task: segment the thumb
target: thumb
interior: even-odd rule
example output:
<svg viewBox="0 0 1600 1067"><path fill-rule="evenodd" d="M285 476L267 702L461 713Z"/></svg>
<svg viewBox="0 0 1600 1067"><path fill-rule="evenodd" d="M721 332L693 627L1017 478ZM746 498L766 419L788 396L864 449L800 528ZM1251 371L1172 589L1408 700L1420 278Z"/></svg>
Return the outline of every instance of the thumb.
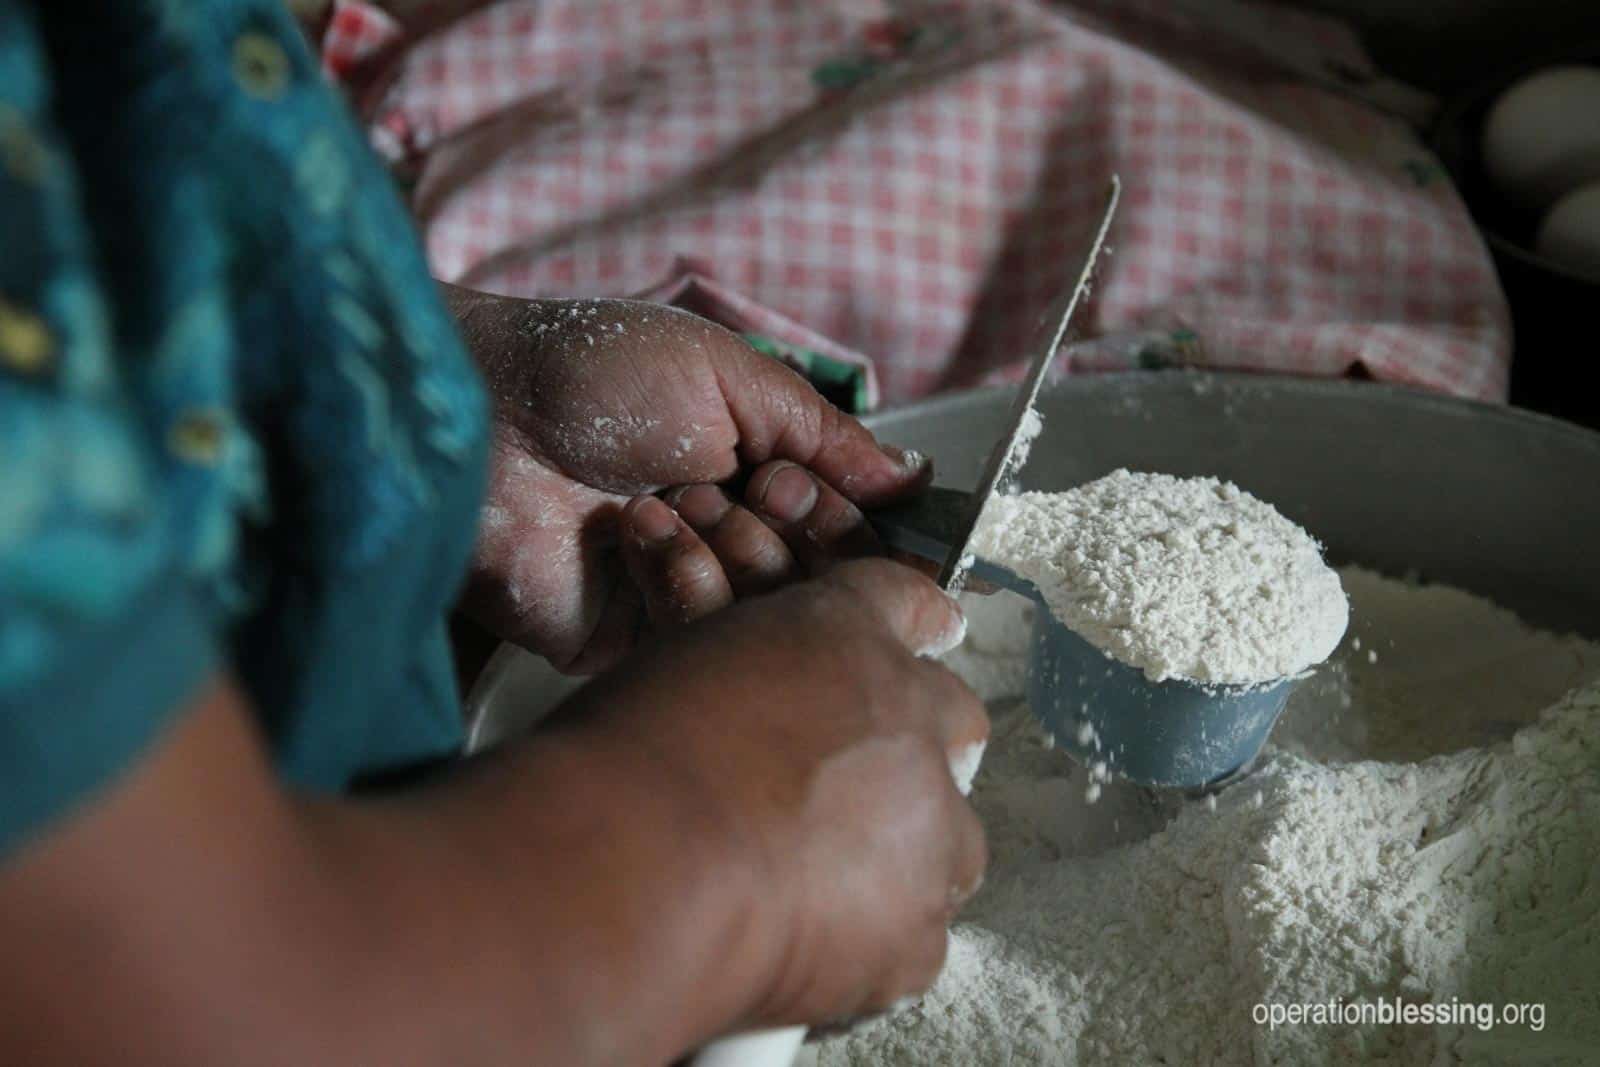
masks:
<svg viewBox="0 0 1600 1067"><path fill-rule="evenodd" d="M864 425L829 402L795 371L747 347L718 371L725 402L738 432L741 463L751 467L777 458L803 465L860 508L872 508L915 493L932 481L932 462L926 455L879 443Z"/></svg>

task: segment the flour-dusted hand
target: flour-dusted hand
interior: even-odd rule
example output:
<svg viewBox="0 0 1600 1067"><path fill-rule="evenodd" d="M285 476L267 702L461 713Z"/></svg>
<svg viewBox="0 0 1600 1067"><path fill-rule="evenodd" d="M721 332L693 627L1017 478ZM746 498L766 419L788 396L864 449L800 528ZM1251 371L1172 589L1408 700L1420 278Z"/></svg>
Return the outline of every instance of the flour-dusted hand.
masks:
<svg viewBox="0 0 1600 1067"><path fill-rule="evenodd" d="M750 1026L837 1020L884 1009L932 982L944 958L948 920L979 884L987 856L982 828L951 779L951 759L987 739L988 723L982 704L950 671L918 654L943 644L964 626L958 607L928 579L890 560L859 560L839 564L821 578L733 606L696 626L649 642L619 671L607 674L581 691L556 728L609 754L595 763L618 773L665 783L661 803L695 812L730 893L726 908L743 916L739 949L727 963L751 982L751 998L739 1023Z"/></svg>
<svg viewBox="0 0 1600 1067"><path fill-rule="evenodd" d="M860 423L828 403L799 376L712 323L673 308L628 301L519 301L452 289L449 293L467 340L483 365L497 405L491 481L466 609L493 633L539 652L564 669L586 673L609 666L631 647L647 618L646 607L674 583L703 586L720 599L723 595L715 575L666 573L656 587L642 587L629 576L620 548L629 533L619 520L630 498L672 486L699 485L685 515L724 567L726 588L737 596L818 571L828 559L873 553L878 547L861 511L921 489L932 474L926 462L880 445ZM742 475L749 476L742 507L718 510L711 492Z"/></svg>

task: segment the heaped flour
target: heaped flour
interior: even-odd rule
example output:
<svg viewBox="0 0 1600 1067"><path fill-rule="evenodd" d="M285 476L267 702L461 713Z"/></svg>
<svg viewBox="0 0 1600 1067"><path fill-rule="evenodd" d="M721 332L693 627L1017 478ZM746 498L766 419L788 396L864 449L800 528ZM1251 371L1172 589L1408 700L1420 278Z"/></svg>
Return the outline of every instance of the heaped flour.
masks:
<svg viewBox="0 0 1600 1067"><path fill-rule="evenodd" d="M1207 802L1110 783L1094 806L1084 803L1086 772L1046 742L1024 707L1006 701L997 666L1008 647L1020 658L1019 623L972 614L969 644L984 649L996 729L972 796L989 833L993 859L985 886L953 928L946 969L930 993L909 1008L809 1050L823 1066L1245 1065L1593 1063L1600 1030L1600 645L1534 630L1480 597L1345 570L1354 623L1334 659L1296 693L1270 750L1254 775ZM1269 1005L1383 1001L1457 1007L1463 1018L1446 1025L1257 1025ZM1490 1004L1498 1017L1488 1029L1468 1010ZM1023 610L1022 601L1000 601L992 613ZM1521 1006L1522 1023L1498 1021Z"/></svg>
<svg viewBox="0 0 1600 1067"><path fill-rule="evenodd" d="M1325 564L1315 539L1268 504L1227 482L1121 470L1069 491L995 496L988 504L973 538L973 551L1031 581L1058 619L1109 656L1144 671L1154 682L1176 677L1207 684L1257 684L1295 675L1324 660L1339 642L1347 621L1347 604L1336 573Z"/></svg>

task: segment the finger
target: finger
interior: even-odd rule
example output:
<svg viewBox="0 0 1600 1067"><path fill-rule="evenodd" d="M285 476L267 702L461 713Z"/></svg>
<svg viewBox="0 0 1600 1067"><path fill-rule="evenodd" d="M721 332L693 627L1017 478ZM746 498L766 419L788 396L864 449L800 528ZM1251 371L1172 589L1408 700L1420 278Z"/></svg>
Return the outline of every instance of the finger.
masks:
<svg viewBox="0 0 1600 1067"><path fill-rule="evenodd" d="M881 554L881 544L859 507L805 469L789 461L774 461L755 470L746 488L746 501L770 527L778 532L802 566L815 575L837 560Z"/></svg>
<svg viewBox="0 0 1600 1067"><path fill-rule="evenodd" d="M931 580L936 579L941 567L941 563L927 558L897 549L889 549L887 553L888 557L922 574Z"/></svg>
<svg viewBox="0 0 1600 1067"><path fill-rule="evenodd" d="M952 776L940 775L939 780L931 785L930 799L936 800L937 817L941 830L938 839L942 844L942 892L936 903L937 916L942 927L981 887L988 860L987 841L981 821ZM986 715L982 721L982 729L987 730Z"/></svg>
<svg viewBox="0 0 1600 1067"><path fill-rule="evenodd" d="M627 570L643 597L648 618L658 629L679 626L729 605L734 597L722 568L712 550L660 499L647 495L633 498L622 510L622 553Z"/></svg>
<svg viewBox="0 0 1600 1067"><path fill-rule="evenodd" d="M969 803L959 795L952 801L955 806L951 816L949 868L950 872L946 919L953 917L968 900L981 888L988 861L988 852L986 835L981 822Z"/></svg>
<svg viewBox="0 0 1600 1067"><path fill-rule="evenodd" d="M695 531L703 536L717 525L734 505L718 486L706 483L676 486L663 496L663 500L679 514Z"/></svg>
<svg viewBox="0 0 1600 1067"><path fill-rule="evenodd" d="M937 662L925 660L918 664L923 704L932 709L950 773L944 798L948 805L948 893L945 903L947 920L979 889L987 862L987 844L982 825L966 799L989 736L990 722L985 706L955 674Z"/></svg>
<svg viewBox="0 0 1600 1067"><path fill-rule="evenodd" d="M926 689L925 704L932 708L953 780L962 796L968 794L980 765L990 733L990 721L985 706L966 684L947 668L929 659L920 665Z"/></svg>
<svg viewBox="0 0 1600 1067"><path fill-rule="evenodd" d="M570 662L556 666L562 673L572 675L591 675L600 673L615 665L636 644L645 615L641 594L627 575L618 572L613 578L614 586L589 639Z"/></svg>
<svg viewBox="0 0 1600 1067"><path fill-rule="evenodd" d="M817 588L827 594L846 598L851 602L838 610L864 612L873 618L907 649L917 655L935 654L958 643L965 630L965 620L958 605L927 578L904 566L884 559L849 560L831 569L817 584Z"/></svg>
<svg viewBox="0 0 1600 1067"><path fill-rule="evenodd" d="M887 552L888 557L932 579L937 579L942 563L922 556L891 548ZM1000 591L1001 587L986 581L972 577L970 571L959 591L987 596Z"/></svg>
<svg viewBox="0 0 1600 1067"><path fill-rule="evenodd" d="M812 469L825 482L856 505L871 508L914 493L931 482L932 466L926 455L880 444L859 421L834 407L793 370L750 349L719 369L725 401L740 432L740 456L750 466L782 458Z"/></svg>
<svg viewBox="0 0 1600 1067"><path fill-rule="evenodd" d="M667 501L711 549L721 564L736 597L743 598L764 593L802 577L799 564L779 533L765 524L747 509L734 504L718 486L702 484L680 488L667 495Z"/></svg>
<svg viewBox="0 0 1600 1067"><path fill-rule="evenodd" d="M945 933L950 920L981 886L989 856L984 829L975 812L940 769L933 774L925 778L920 793L937 830L926 837L935 847L925 876L937 880L924 883L927 894L915 894L916 914L922 921L922 936L910 940L898 961L886 991L897 997L924 989L938 974L946 945ZM871 1006L883 1007L881 1001Z"/></svg>

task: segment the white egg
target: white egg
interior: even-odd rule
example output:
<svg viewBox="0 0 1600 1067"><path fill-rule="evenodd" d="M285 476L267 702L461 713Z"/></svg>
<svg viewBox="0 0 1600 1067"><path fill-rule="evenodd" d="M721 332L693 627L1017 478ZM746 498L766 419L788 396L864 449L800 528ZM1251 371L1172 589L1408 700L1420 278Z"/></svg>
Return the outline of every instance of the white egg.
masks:
<svg viewBox="0 0 1600 1067"><path fill-rule="evenodd" d="M1600 180L1600 67L1577 65L1546 68L1517 82L1497 99L1484 122L1481 159L1497 191L1524 210L1539 211L1579 185Z"/></svg>
<svg viewBox="0 0 1600 1067"><path fill-rule="evenodd" d="M1580 187L1559 199L1544 218L1537 232L1535 247L1539 254L1575 272L1600 279L1600 181Z"/></svg>

